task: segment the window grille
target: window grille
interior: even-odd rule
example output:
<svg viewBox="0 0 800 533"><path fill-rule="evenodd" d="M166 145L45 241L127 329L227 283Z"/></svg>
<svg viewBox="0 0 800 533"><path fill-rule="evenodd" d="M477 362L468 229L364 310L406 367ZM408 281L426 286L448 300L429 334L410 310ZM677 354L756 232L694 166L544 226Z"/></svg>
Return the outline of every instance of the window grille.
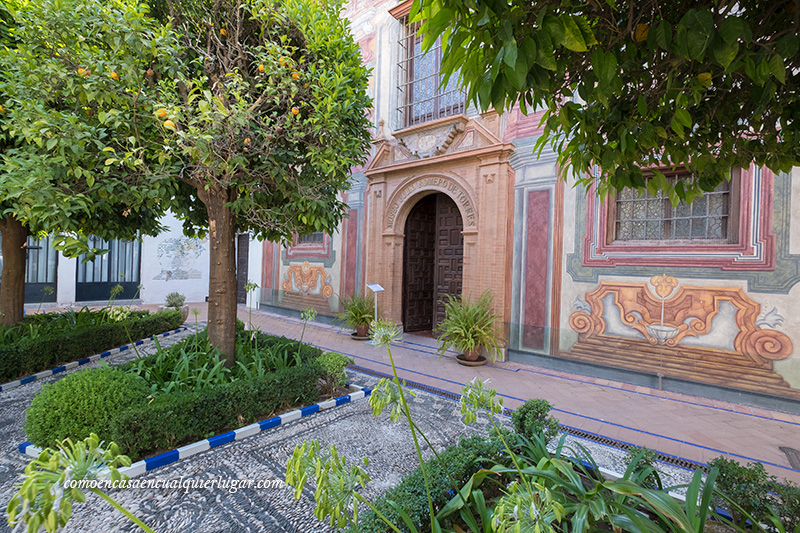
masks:
<svg viewBox="0 0 800 533"><path fill-rule="evenodd" d="M320 244L324 242L324 232L320 231L316 231L310 234L301 236L297 239L297 244Z"/></svg>
<svg viewBox="0 0 800 533"><path fill-rule="evenodd" d="M614 207L614 238L618 241L701 241L728 242L731 210L731 190L729 181L724 181L713 191L705 193L689 204L683 202L674 208L662 190L655 197L646 191L640 196L636 189L624 189L617 194ZM673 176L672 181L678 179Z"/></svg>
<svg viewBox="0 0 800 533"><path fill-rule="evenodd" d="M446 86L440 87L442 79L440 72L442 49L440 39L428 52L422 53L422 36L417 36L421 22L409 23L407 16L400 19L402 26L401 37L399 42L400 52L398 93L399 97L398 112L400 129L465 112L465 93L458 89L457 76L451 76Z"/></svg>

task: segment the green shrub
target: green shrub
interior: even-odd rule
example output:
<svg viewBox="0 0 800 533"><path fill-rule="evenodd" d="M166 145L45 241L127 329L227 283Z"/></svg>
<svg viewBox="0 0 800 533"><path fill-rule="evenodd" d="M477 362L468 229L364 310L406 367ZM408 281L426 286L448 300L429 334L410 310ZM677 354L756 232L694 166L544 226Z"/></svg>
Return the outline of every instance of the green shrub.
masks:
<svg viewBox="0 0 800 533"><path fill-rule="evenodd" d="M25 431L30 441L37 446L42 447L52 446L70 436L73 440L86 438L92 433L96 433L103 440L109 441L109 423L124 410L138 406L146 405L150 391L144 381L137 377L114 368L83 370L69 375L51 384L45 384L41 392L35 396L26 416Z"/></svg>
<svg viewBox="0 0 800 533"><path fill-rule="evenodd" d="M145 312L134 311L126 320L115 322L106 321L100 312L76 312L72 311L58 314L49 319L41 318L32 318L28 324L38 325L37 337L22 336L14 343L0 346L0 382L6 382L110 349L144 338L178 328L181 322L180 311L171 311L150 315Z"/></svg>
<svg viewBox="0 0 800 533"><path fill-rule="evenodd" d="M651 449L644 447L632 446L627 452L623 460L625 465L631 470L632 476L640 485L650 488L662 488L660 476L656 466L658 457L658 453Z"/></svg>
<svg viewBox="0 0 800 533"><path fill-rule="evenodd" d="M210 432L218 432L224 428L235 428L267 418L277 412L292 407L309 405L317 400L320 371L316 366L303 365L282 370L261 378L240 380L229 384L213 386L198 391L176 391L157 395L150 404L134 406L119 413L110 424L109 439L118 444L123 452L135 460L144 455L208 437Z"/></svg>
<svg viewBox="0 0 800 533"><path fill-rule="evenodd" d="M450 477L459 490L478 469L490 466L492 461L499 461L502 455L503 448L499 441L478 436L473 436L466 438L462 437L458 443L439 453L440 461L433 457L425 462L435 512L441 509L455 494ZM374 506L394 524L404 524L401 517L387 501L393 501L403 509L421 532L430 530L430 519L427 495L421 469L418 467L397 485L375 501ZM387 530L387 525L370 510L361 515L358 531L366 533L371 532L382 533ZM482 464L481 460L486 460L486 464Z"/></svg>
<svg viewBox="0 0 800 533"><path fill-rule="evenodd" d="M336 352L325 352L317 358L317 362L322 372L323 385L321 393L327 395L333 394L336 388L345 386L347 380L347 376L344 370L346 366L353 363L353 359Z"/></svg>
<svg viewBox="0 0 800 533"><path fill-rule="evenodd" d="M552 405L547 401L543 399L532 399L527 401L513 412L511 416L512 423L517 433L530 440L534 434L542 434L545 438L546 442L550 442L558 433L559 421L555 418L549 415Z"/></svg>
<svg viewBox="0 0 800 533"><path fill-rule="evenodd" d="M178 308L182 307L185 302L185 296L180 293L174 291L167 294L165 300L165 307Z"/></svg>
<svg viewBox="0 0 800 533"><path fill-rule="evenodd" d="M159 348L156 354L130 362L120 367L142 377L150 384L153 392L170 392L174 390L192 390L231 382L235 380L262 377L279 370L312 362L320 356L323 350L283 337L277 337L254 331L238 331L236 341L236 365L230 369L224 368L219 352L210 346L205 330L187 338L167 349Z"/></svg>
<svg viewBox="0 0 800 533"><path fill-rule="evenodd" d="M719 471L715 484L715 488L730 498L738 505L757 520L762 521L769 515L769 507L771 499L769 492L775 484L776 478L767 474L762 463L749 463L746 467L733 460L720 456L708 462L709 467L717 467ZM722 499L716 499L715 504L729 512L736 524L744 527L746 519L735 509Z"/></svg>
<svg viewBox="0 0 800 533"><path fill-rule="evenodd" d="M777 494L780 501L775 507L780 514L781 521L786 531L790 533L800 531L800 487L785 481L784 484L775 483L773 489Z"/></svg>

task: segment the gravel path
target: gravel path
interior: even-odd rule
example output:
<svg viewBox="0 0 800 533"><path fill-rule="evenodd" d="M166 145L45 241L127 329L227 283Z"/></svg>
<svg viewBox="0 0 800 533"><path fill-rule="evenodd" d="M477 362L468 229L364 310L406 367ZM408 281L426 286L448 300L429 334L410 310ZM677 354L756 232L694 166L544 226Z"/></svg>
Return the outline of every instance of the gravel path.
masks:
<svg viewBox="0 0 800 533"><path fill-rule="evenodd" d="M417 466L416 454L405 422L391 423L386 413L375 419L366 399L315 414L237 442L230 443L137 478L162 483L180 483L192 480L246 480L274 482L274 488L245 488L238 490L211 488L184 489L152 488L129 489L112 493L112 497L158 532L322 532L333 530L314 517L313 491L306 489L298 502L293 500L293 489L283 484L286 462L296 445L305 440L317 439L326 447L332 445L351 462L368 456L370 464L364 468L372 479L362 494L372 499L397 483ZM3 431L0 438L0 503L4 507L13 492L13 483L28 461L16 449L25 438L22 428L25 409L42 384L60 378L62 374L0 394ZM414 420L438 450L455 442L459 436L482 430L463 426L460 420L459 403L424 391L416 391L416 396L410 401ZM90 495L85 504L77 504L66 530L78 532L139 531L137 527L99 498ZM598 464L614 471L623 471L623 451L591 442L569 438L571 443L578 442L590 449ZM350 371L351 382L364 386L373 386L377 378ZM691 475L683 470L665 465L661 469L669 473L673 482L684 481ZM133 351L106 358L109 364L119 364L137 356ZM162 347L174 343L190 333L186 332L162 340ZM141 353L153 353L154 345L139 349ZM10 531L3 520L0 531ZM94 363L73 371L100 365Z"/></svg>

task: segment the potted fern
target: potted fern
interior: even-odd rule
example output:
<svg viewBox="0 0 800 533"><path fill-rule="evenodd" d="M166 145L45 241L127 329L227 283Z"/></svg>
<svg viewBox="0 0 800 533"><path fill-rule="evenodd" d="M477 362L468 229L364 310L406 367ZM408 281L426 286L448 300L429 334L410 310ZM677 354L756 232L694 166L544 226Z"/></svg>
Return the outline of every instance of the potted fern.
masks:
<svg viewBox="0 0 800 533"><path fill-rule="evenodd" d="M503 338L495 326L495 322L499 320L493 311L491 306L493 298L491 292L487 290L474 302L462 297L453 297L448 295L448 300L442 302L445 306L445 316L442 321L434 330L440 343L438 354L443 355L450 347L463 353L457 356L458 363L470 366L486 364L486 358L479 354L484 347L492 357L493 362L500 351Z"/></svg>
<svg viewBox="0 0 800 533"><path fill-rule="evenodd" d="M343 311L336 315L336 320L348 327L354 329L353 338L360 340L364 340L368 338L368 331L369 325L373 320L375 311L373 298L362 294L349 297L344 297L342 301Z"/></svg>
<svg viewBox="0 0 800 533"><path fill-rule="evenodd" d="M188 317L189 309L189 305L184 305L185 300L185 296L177 292L171 292L166 295L165 301L165 305L160 307L163 310L176 310L181 312L182 322L185 322Z"/></svg>

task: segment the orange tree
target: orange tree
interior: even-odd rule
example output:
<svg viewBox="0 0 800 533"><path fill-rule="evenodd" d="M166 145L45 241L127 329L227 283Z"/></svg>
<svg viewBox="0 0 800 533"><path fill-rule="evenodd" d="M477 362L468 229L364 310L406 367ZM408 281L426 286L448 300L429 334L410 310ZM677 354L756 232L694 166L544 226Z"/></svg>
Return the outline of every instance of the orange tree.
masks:
<svg viewBox="0 0 800 533"><path fill-rule="evenodd" d="M23 318L26 236L40 232L56 233L55 245L69 255L87 254L90 259L98 250L88 249L85 238L89 233L106 239L119 238L130 239L142 234L155 234L161 227L158 220L175 188L170 178L158 178L151 165L155 153L153 139L158 137L159 123L153 118L154 70L169 71L176 44L168 28L157 24L147 17L147 8L131 0L14 0L5 2L0 14L0 37L5 45L0 51L0 113L2 161L0 168L0 231L2 235L3 268L0 289L0 324L11 324Z"/></svg>
<svg viewBox="0 0 800 533"><path fill-rule="evenodd" d="M776 171L787 171L800 163L800 0L759 1L755 0L439 0L416 1L427 47L440 37L443 43L442 72L461 76L471 101L503 111L518 104L523 112L545 109L538 150L549 143L557 153L561 166L570 166L579 177L586 177L595 163L603 169L599 190L633 187L665 190L674 204L712 189L728 176L731 167L749 166L752 161ZM683 165L695 175L691 179L670 183L658 169L651 180L646 180L641 167Z"/></svg>
<svg viewBox="0 0 800 533"><path fill-rule="evenodd" d="M236 280L235 233L251 230L257 237L286 242L296 234L336 230L346 206L340 199L340 191L348 189L350 167L366 160L370 138L366 114L372 103L367 95L368 70L362 66L359 50L346 23L339 16L341 3L310 0L212 0L174 1L154 4L154 15L174 21L183 49L181 73L175 78L162 77L160 84L163 106L156 114L163 121L163 161L173 161L172 173L182 184L182 194L176 198L173 209L184 218L184 232L209 236L210 246L208 333L210 342L223 353L229 366L235 358Z"/></svg>

